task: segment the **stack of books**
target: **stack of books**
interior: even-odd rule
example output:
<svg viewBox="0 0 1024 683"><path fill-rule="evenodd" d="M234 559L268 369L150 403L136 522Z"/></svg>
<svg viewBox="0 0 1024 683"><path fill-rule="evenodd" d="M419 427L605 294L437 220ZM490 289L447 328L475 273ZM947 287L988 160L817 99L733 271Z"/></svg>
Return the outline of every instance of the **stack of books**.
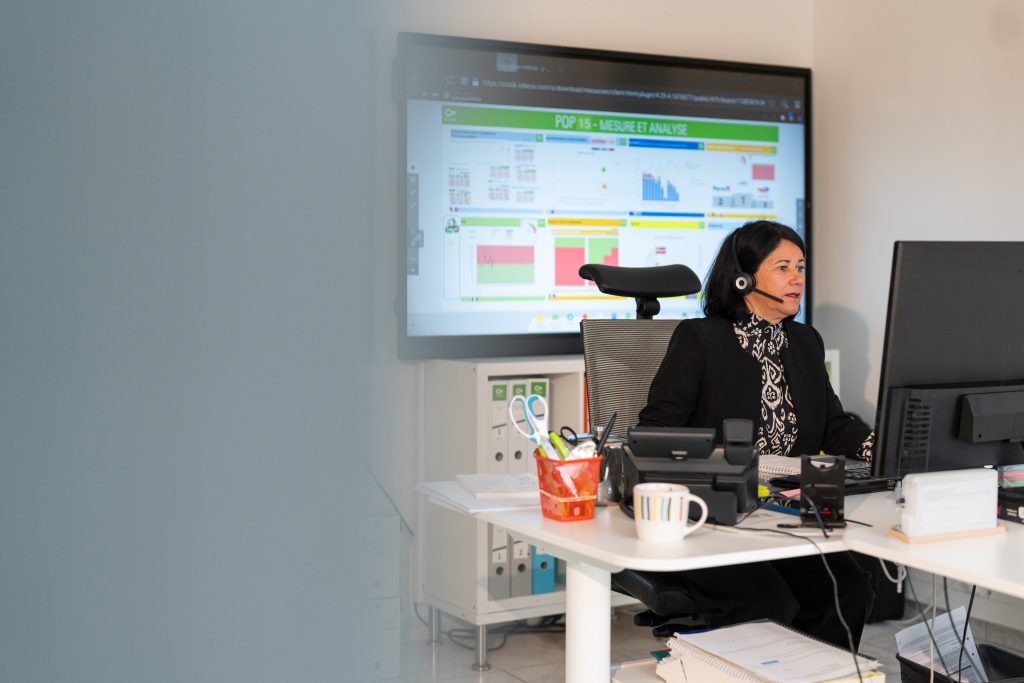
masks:
<svg viewBox="0 0 1024 683"><path fill-rule="evenodd" d="M997 515L1001 519L1020 523L1024 523L1024 465L997 466L998 478Z"/></svg>

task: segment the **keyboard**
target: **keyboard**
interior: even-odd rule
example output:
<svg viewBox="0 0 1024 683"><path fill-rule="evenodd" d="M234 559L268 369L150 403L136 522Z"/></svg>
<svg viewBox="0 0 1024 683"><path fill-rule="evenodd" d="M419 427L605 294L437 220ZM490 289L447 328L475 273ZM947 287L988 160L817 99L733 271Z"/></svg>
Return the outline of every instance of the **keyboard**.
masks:
<svg viewBox="0 0 1024 683"><path fill-rule="evenodd" d="M880 491L894 490L898 479L893 477L873 477L868 463L858 462L850 463L849 460L845 472L844 495L855 495ZM800 475L789 475L772 479L768 482L773 486L786 490L800 487Z"/></svg>

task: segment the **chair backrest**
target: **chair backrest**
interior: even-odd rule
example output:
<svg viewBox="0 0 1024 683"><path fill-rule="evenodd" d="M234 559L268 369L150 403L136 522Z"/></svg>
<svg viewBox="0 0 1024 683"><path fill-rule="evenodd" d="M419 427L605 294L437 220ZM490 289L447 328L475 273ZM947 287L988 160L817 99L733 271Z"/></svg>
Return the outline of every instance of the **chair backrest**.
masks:
<svg viewBox="0 0 1024 683"><path fill-rule="evenodd" d="M647 404L650 385L664 357L671 337L679 320L629 320L586 319L581 322L590 427L603 426L614 412L618 413L612 429L615 434L625 436L628 428L637 425L639 411Z"/></svg>

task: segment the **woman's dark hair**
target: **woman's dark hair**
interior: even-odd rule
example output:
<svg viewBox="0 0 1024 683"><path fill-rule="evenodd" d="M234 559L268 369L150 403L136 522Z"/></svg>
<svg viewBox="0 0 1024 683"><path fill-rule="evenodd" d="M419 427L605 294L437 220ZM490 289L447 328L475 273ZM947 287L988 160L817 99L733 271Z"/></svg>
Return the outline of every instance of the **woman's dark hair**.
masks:
<svg viewBox="0 0 1024 683"><path fill-rule="evenodd" d="M759 220L748 223L737 229L723 241L705 282L703 309L706 317L722 316L734 321L740 320L748 314L748 309L744 301L744 296L733 285L738 272L754 274L768 255L777 248L782 239L791 242L806 254L804 241L792 228L773 221Z"/></svg>

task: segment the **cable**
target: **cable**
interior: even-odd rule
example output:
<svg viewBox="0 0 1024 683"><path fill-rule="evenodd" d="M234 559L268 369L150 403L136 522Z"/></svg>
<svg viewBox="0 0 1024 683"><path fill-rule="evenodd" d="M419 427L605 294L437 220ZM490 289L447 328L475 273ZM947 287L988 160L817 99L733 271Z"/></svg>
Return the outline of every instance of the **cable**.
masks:
<svg viewBox="0 0 1024 683"><path fill-rule="evenodd" d="M829 537L831 533L825 524L820 514L817 506L814 502L812 496L801 497L806 499L806 502L810 507L814 515L825 538Z"/></svg>
<svg viewBox="0 0 1024 683"><path fill-rule="evenodd" d="M942 581L944 598L945 600L946 614L951 626L954 635L957 640L961 640L953 617L949 598L947 577L943 576ZM954 671L958 681L962 681L962 671L959 666L962 660L962 650L960 651L961 658L958 661L958 668ZM965 625L964 634L966 637L966 631L967 623L965 619Z"/></svg>
<svg viewBox="0 0 1024 683"><path fill-rule="evenodd" d="M897 584L897 589L898 593L902 593L902 584L909 581L909 575L906 566L894 563L897 569L897 577L895 578L890 575L884 560L879 560L883 573L890 582ZM898 620L888 620L892 623L900 625L910 624L920 618L916 613L908 617ZM923 609L919 606L919 613L923 613L924 609L931 609L931 605L925 605ZM916 595L913 599L917 600Z"/></svg>
<svg viewBox="0 0 1024 683"><path fill-rule="evenodd" d="M919 613L928 633L931 642L930 646L934 646L938 650L937 642L928 620L921 608L921 604L918 600L913 583L908 574L906 578L907 584L910 588L913 599L918 608ZM949 677L949 670L939 650L939 658L944 668L947 677ZM933 600L932 608L934 613L935 604ZM934 673L934 666L932 670Z"/></svg>
<svg viewBox="0 0 1024 683"><path fill-rule="evenodd" d="M757 502L753 509L750 510L737 520L736 525L738 525L745 521L750 515L762 508L767 504L770 497L766 497Z"/></svg>
<svg viewBox="0 0 1024 683"><path fill-rule="evenodd" d="M960 645L960 649L958 659L958 666L957 670L962 682L961 666L962 664L962 657L964 652L967 633L969 622L977 587L975 583L972 587L971 594L968 605L965 618L965 626Z"/></svg>
<svg viewBox="0 0 1024 683"><path fill-rule="evenodd" d="M936 624L937 612L937 605L936 586L935 575L933 572L932 577L932 624ZM934 653L938 648L937 641L933 639L929 644L929 657L931 673L930 678L931 683L934 683ZM943 661L943 665L946 669L947 677L949 676L948 668ZM941 651L940 656L941 659Z"/></svg>
<svg viewBox="0 0 1024 683"><path fill-rule="evenodd" d="M955 672L958 681L963 681L963 676L962 659L965 648L965 644L971 611L977 587L976 585L972 585L972 590L965 618L965 626L962 636L957 630L952 614L948 591L948 582L946 577L943 577L943 589L947 613L954 635L960 642L960 646L957 665Z"/></svg>
<svg viewBox="0 0 1024 683"><path fill-rule="evenodd" d="M827 561L825 553L812 538L777 529L740 527L737 526L733 528L743 531L760 532L766 532L790 536L808 541L818 552L827 573L832 583L834 604L838 618L846 633L849 647L853 660L859 681L863 683L863 676L860 668L856 650L854 646L852 632L842 613L839 596L838 582Z"/></svg>
<svg viewBox="0 0 1024 683"><path fill-rule="evenodd" d="M889 573L885 560L879 558L879 562L883 573L886 579L897 586L897 594L902 594L902 586L907 576L907 571L905 565L894 564L897 570L897 575L894 579Z"/></svg>
<svg viewBox="0 0 1024 683"><path fill-rule="evenodd" d="M770 493L770 494L758 500L754 507L742 515L732 527L743 523L746 519L759 510L764 509L766 506L771 505L793 511L792 514L798 514L798 506L794 505L795 499L784 496L777 493Z"/></svg>

